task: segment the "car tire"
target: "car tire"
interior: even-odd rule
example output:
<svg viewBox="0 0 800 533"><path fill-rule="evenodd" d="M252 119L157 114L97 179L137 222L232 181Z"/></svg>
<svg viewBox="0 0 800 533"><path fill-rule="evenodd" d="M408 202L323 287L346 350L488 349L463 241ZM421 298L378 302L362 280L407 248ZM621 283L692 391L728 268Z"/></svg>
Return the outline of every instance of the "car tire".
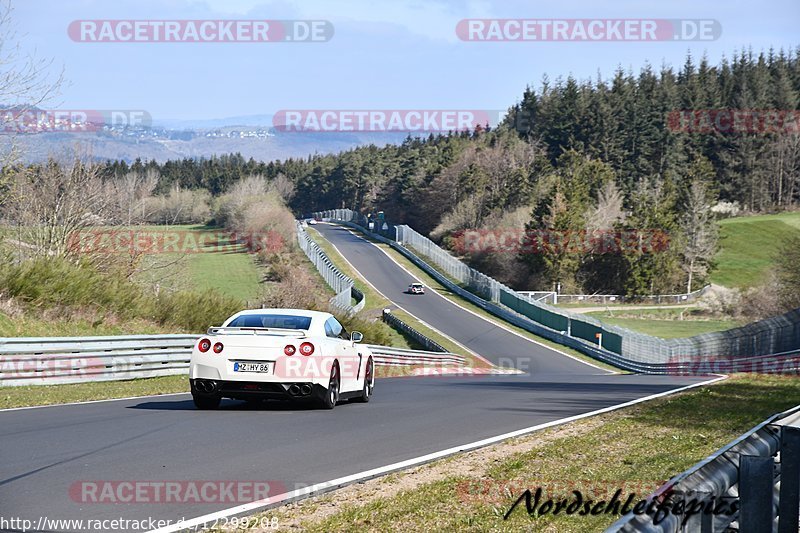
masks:
<svg viewBox="0 0 800 533"><path fill-rule="evenodd" d="M362 389L361 395L355 399L359 402L366 403L370 401L374 390L374 363L372 358L370 357L367 362L365 373L364 386Z"/></svg>
<svg viewBox="0 0 800 533"><path fill-rule="evenodd" d="M335 362L331 370L331 374L328 386L326 389L322 389L320 395L319 402L322 408L327 409L333 409L338 401L340 389L340 373L338 363Z"/></svg>
<svg viewBox="0 0 800 533"><path fill-rule="evenodd" d="M216 396L196 395L192 394L194 404L198 409L203 410L212 410L218 408L221 402L221 396Z"/></svg>

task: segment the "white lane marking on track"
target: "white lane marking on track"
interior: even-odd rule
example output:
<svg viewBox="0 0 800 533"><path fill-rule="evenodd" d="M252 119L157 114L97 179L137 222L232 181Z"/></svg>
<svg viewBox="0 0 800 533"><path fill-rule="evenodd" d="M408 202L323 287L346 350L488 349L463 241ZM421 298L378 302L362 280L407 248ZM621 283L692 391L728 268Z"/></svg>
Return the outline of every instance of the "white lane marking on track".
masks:
<svg viewBox="0 0 800 533"><path fill-rule="evenodd" d="M627 407L650 400L719 381L728 377L720 377L714 379L686 386L585 413L529 427L417 457L403 461L335 479L271 497L241 505L180 522L176 524L153 530L148 533L173 533L188 529L197 530L198 527L212 527L216 521L233 516L273 507L317 495L358 482L367 480L400 470L416 466L459 453L483 447L540 430Z"/></svg>
<svg viewBox="0 0 800 533"><path fill-rule="evenodd" d="M530 338L509 328L505 324L483 316L440 294L435 290L431 290L432 293L448 302L473 315L514 335L552 351L558 354L569 358L609 374L619 374L619 372L614 371L603 368L561 351L557 349ZM358 238L375 247L385 255L393 262L406 272L413 278L417 278L408 269L398 262L389 254L383 249L350 229L345 227L345 229Z"/></svg>

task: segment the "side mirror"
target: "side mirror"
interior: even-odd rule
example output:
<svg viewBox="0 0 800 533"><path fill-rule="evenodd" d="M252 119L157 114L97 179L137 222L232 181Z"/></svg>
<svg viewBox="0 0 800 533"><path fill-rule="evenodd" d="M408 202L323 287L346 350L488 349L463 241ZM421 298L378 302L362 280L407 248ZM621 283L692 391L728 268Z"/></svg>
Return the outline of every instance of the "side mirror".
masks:
<svg viewBox="0 0 800 533"><path fill-rule="evenodd" d="M352 331L350 337L352 342L357 343L362 341L363 339L363 334L357 331Z"/></svg>

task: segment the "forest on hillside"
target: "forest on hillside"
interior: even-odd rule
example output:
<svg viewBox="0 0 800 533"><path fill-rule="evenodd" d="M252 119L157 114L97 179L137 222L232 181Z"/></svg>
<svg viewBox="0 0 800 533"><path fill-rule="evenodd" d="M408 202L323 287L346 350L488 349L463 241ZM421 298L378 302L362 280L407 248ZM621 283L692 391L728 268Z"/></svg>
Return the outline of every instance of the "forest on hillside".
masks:
<svg viewBox="0 0 800 533"><path fill-rule="evenodd" d="M365 146L337 154L269 162L247 160L238 154L158 163L111 161L102 164L101 174L110 181L132 176L147 177L148 192L165 198L186 191L204 191L210 202L246 176L259 175L276 182L296 214L331 208L349 208L363 212L385 211L388 221L408 224L453 250L479 269L517 288L550 290L559 285L563 292L649 294L684 292L704 285L718 245L716 219L725 216L796 209L800 201L800 136L797 119L800 96L800 49L792 51L741 51L715 65L688 56L681 68L644 66L637 74L620 69L608 80L544 79L537 88L528 87L498 128L406 139L401 145ZM544 233L559 239L590 235L665 235L666 245L652 248L622 243L611 251L590 246L525 246ZM459 234L473 230L518 232L522 245L505 251L459 248ZM688 124L684 117L713 117L736 110L757 118L742 128ZM764 127L758 120L771 113L780 117L779 127Z"/></svg>

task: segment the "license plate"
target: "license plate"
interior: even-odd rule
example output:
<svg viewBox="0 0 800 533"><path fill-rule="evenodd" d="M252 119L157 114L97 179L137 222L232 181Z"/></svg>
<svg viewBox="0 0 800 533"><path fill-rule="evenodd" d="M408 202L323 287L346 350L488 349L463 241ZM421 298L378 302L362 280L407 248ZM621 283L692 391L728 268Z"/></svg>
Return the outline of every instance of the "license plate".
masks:
<svg viewBox="0 0 800 533"><path fill-rule="evenodd" d="M266 362L234 362L233 369L234 372L244 372L267 373L271 373L272 363Z"/></svg>

